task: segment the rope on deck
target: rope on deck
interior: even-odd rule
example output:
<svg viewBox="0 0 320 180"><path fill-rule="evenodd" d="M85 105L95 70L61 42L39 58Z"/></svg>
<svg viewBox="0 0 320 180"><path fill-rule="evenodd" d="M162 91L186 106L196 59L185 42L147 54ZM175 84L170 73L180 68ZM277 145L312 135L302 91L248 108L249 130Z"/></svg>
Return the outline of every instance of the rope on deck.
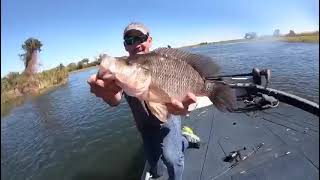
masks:
<svg viewBox="0 0 320 180"><path fill-rule="evenodd" d="M206 163L207 157L209 146L210 140L211 142L211 138L213 127L214 115L214 111L210 111L212 112L212 118L211 122L210 133L207 146L205 154L205 158L202 166L200 175L199 179L201 180L202 175L203 173L204 167Z"/></svg>

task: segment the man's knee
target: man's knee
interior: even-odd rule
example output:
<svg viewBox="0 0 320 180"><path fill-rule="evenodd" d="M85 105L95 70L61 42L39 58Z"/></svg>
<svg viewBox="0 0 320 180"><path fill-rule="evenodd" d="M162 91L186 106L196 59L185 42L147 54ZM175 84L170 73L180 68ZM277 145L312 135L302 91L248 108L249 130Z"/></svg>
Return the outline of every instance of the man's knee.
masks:
<svg viewBox="0 0 320 180"><path fill-rule="evenodd" d="M163 157L164 163L165 161L167 165L176 166L183 166L184 164L184 155L181 150L181 152L174 151L169 149L165 149L164 147L163 152Z"/></svg>

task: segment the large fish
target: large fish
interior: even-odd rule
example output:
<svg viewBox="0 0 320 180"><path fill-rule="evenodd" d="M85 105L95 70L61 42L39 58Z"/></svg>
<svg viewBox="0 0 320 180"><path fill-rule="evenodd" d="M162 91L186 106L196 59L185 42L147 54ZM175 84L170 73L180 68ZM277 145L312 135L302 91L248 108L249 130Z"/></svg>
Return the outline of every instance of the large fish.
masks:
<svg viewBox="0 0 320 180"><path fill-rule="evenodd" d="M221 82L215 81L206 81L205 77L217 75L219 68L217 64L210 58L206 56L189 53L178 49L168 48L160 48L145 54L139 54L127 59L118 59L105 55L103 56L98 73L98 78L113 78L117 84L123 89L126 94L136 97L142 101L145 101L151 112L160 120L165 122L169 114L165 105L166 103L170 103L174 99L181 101L185 98L188 92L194 93L197 96L207 96L211 101L219 110L223 111L232 109L235 101L235 97L234 93L229 86Z"/></svg>

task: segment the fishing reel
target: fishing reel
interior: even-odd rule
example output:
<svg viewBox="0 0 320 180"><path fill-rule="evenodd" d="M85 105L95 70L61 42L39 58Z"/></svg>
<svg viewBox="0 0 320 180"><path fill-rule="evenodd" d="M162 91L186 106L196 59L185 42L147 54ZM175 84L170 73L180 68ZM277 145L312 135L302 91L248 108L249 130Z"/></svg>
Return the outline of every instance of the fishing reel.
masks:
<svg viewBox="0 0 320 180"><path fill-rule="evenodd" d="M230 163L234 162L238 162L242 160L242 156L241 151L245 151L246 149L246 147L233 151L230 152L229 155L225 156L223 159L224 162L228 162Z"/></svg>

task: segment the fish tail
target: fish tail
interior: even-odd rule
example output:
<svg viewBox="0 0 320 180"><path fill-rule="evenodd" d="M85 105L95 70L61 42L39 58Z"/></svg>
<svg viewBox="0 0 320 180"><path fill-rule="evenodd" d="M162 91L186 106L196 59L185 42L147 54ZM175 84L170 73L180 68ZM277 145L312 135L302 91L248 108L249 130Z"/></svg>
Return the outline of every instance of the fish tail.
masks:
<svg viewBox="0 0 320 180"><path fill-rule="evenodd" d="M208 96L212 103L221 111L233 111L235 105L236 99L234 90L233 90L227 85L222 83L206 82L206 86L208 94Z"/></svg>

